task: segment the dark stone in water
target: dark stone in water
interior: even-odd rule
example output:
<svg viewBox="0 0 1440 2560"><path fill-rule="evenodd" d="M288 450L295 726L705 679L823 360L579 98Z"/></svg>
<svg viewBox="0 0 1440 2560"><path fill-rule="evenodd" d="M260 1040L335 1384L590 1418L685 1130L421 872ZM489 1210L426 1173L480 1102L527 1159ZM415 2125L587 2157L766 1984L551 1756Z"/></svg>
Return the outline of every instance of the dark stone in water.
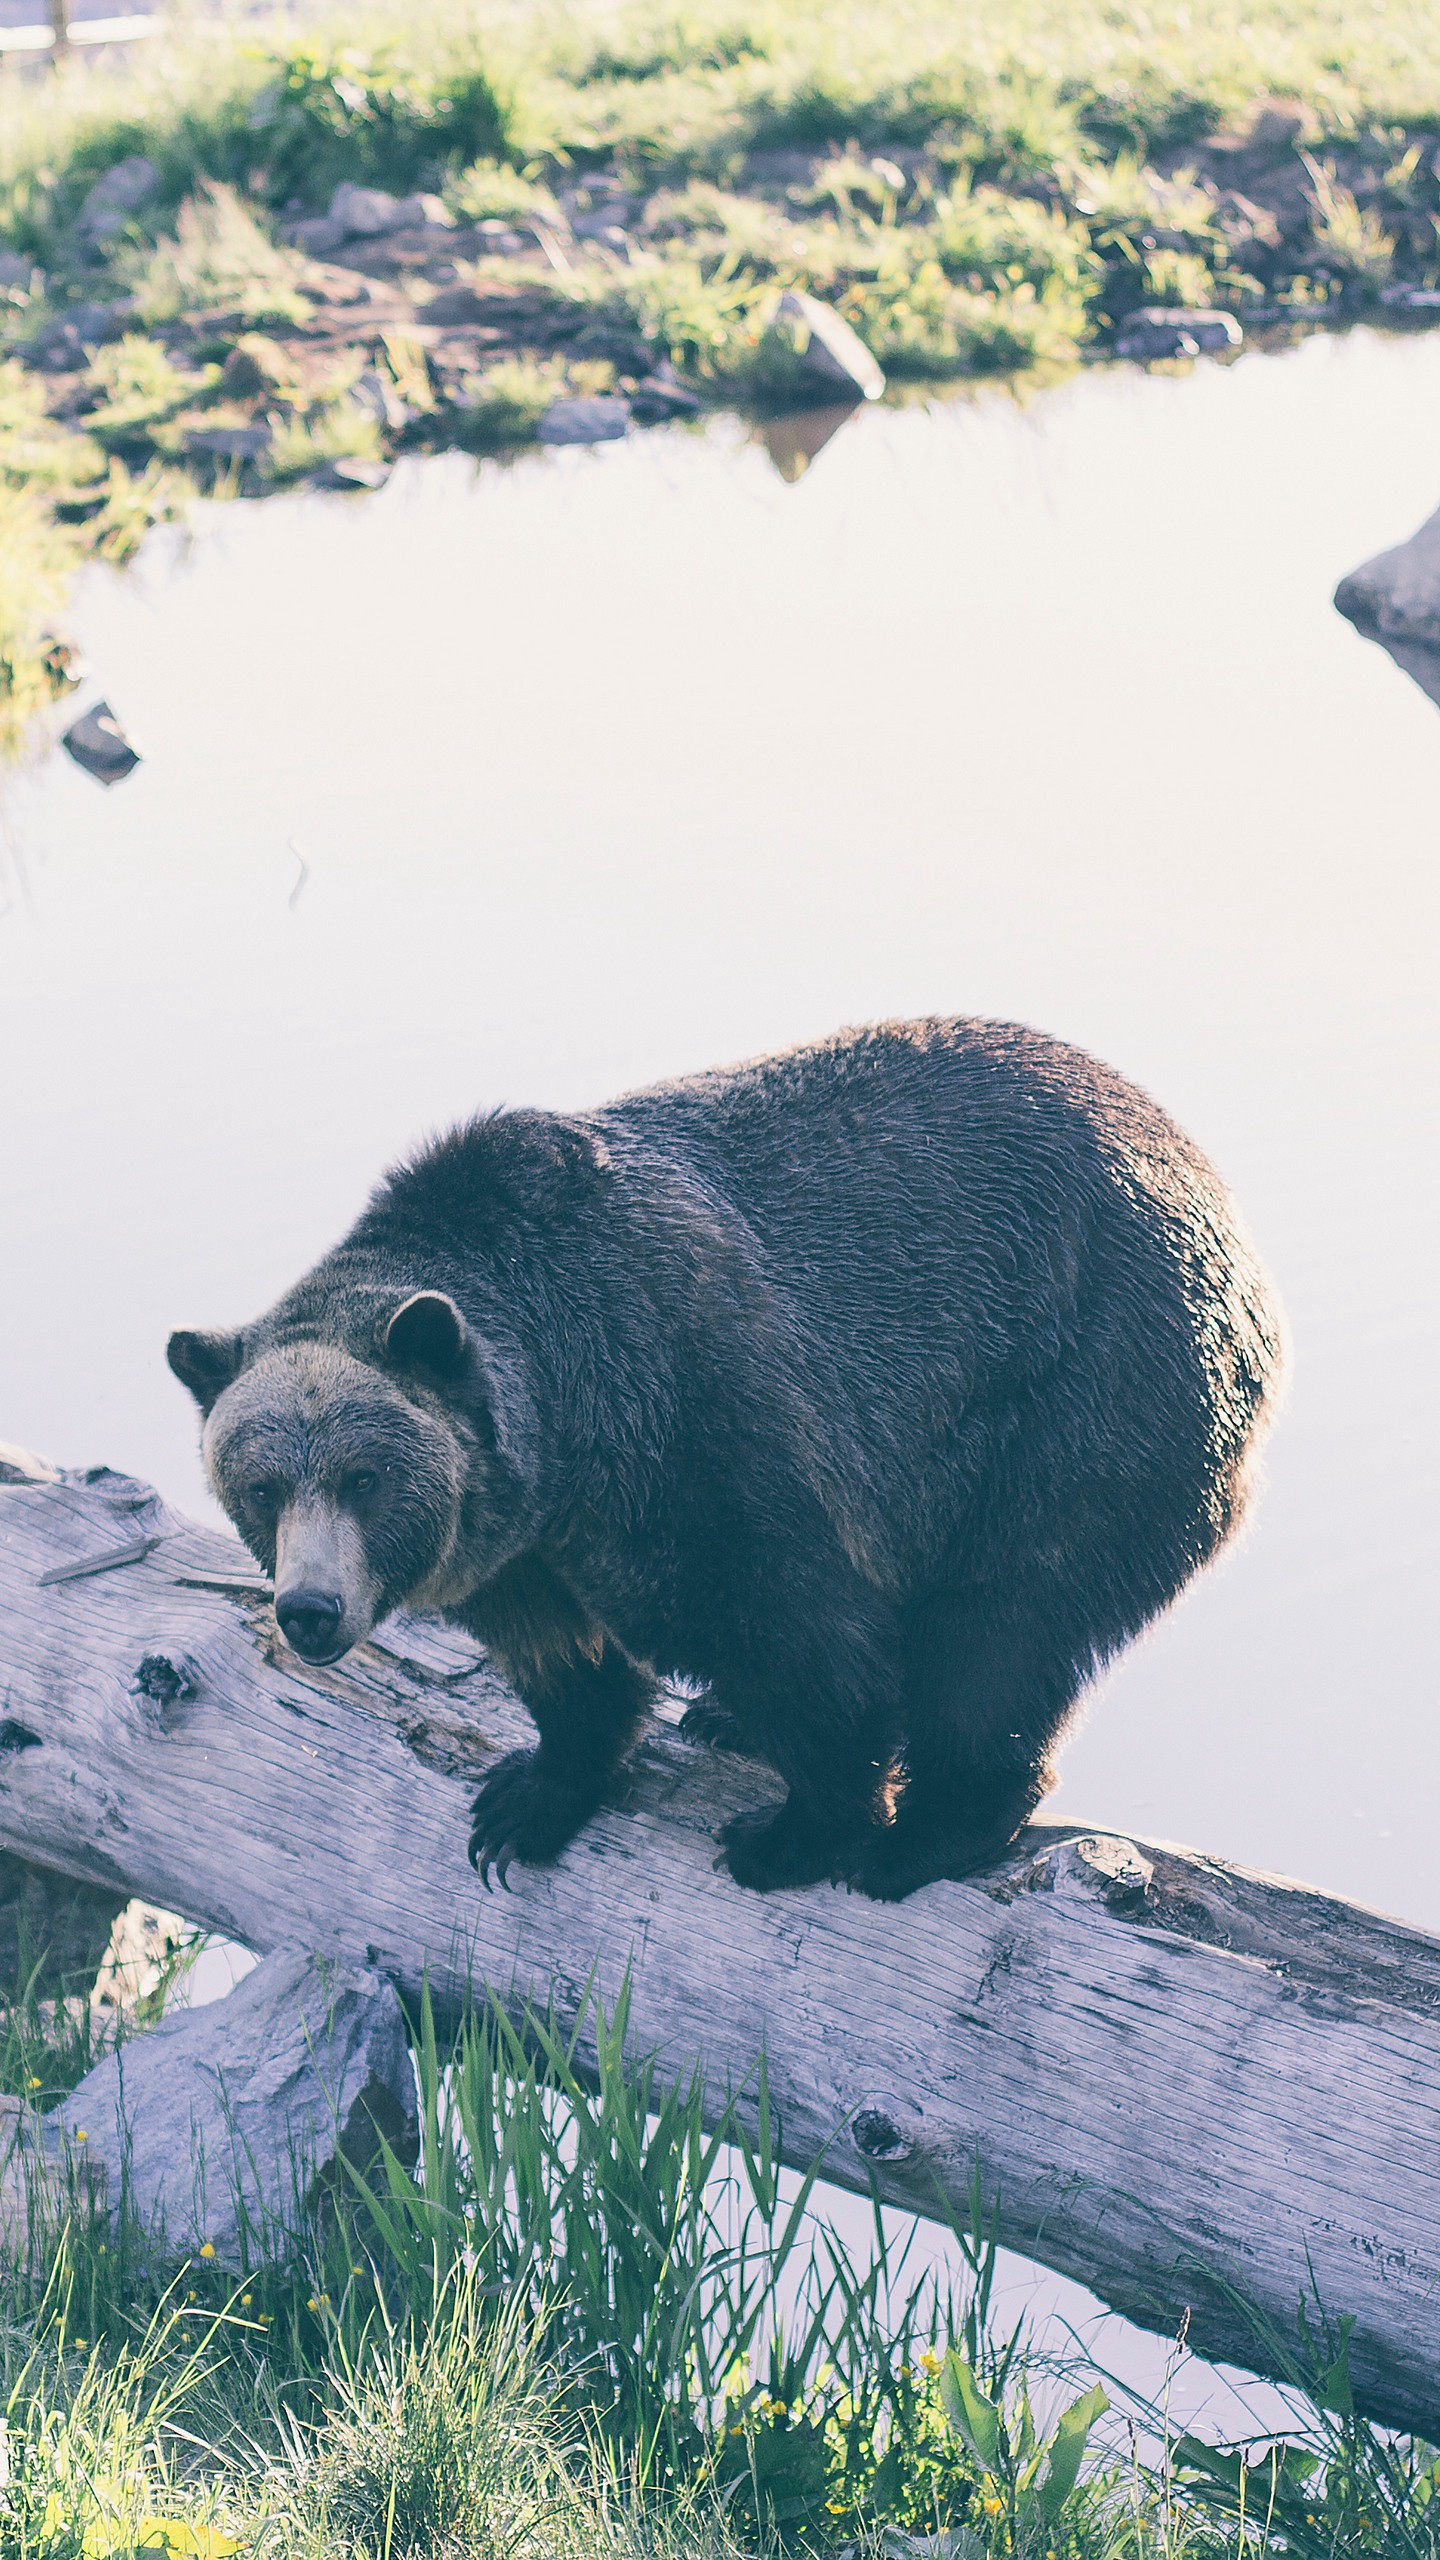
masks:
<svg viewBox="0 0 1440 2560"><path fill-rule="evenodd" d="M588 444L620 438L626 434L631 419L631 409L628 400L608 395L563 398L553 402L540 421L537 433L540 441L549 444Z"/></svg>
<svg viewBox="0 0 1440 2560"><path fill-rule="evenodd" d="M1232 315L1224 311L1151 308L1132 313L1123 323L1117 335L1115 353L1124 360L1156 361L1228 351L1243 344L1243 331Z"/></svg>
<svg viewBox="0 0 1440 2560"><path fill-rule="evenodd" d="M701 405L696 395L674 380L666 380L658 376L648 376L637 384L630 398L631 410L638 424L647 426L697 414Z"/></svg>
<svg viewBox="0 0 1440 2560"><path fill-rule="evenodd" d="M375 490L385 485L393 467L383 460L357 456L336 458L326 462L308 475L305 485L315 490L336 491Z"/></svg>
<svg viewBox="0 0 1440 2560"><path fill-rule="evenodd" d="M810 295L794 289L781 293L769 326L787 331L795 342L797 371L815 383L817 405L834 405L838 395L873 400L884 394L885 377L880 365L841 313Z"/></svg>
<svg viewBox="0 0 1440 2560"><path fill-rule="evenodd" d="M106 700L91 705L64 733L60 744L81 768L107 787L127 777L142 760L138 750L131 744Z"/></svg>

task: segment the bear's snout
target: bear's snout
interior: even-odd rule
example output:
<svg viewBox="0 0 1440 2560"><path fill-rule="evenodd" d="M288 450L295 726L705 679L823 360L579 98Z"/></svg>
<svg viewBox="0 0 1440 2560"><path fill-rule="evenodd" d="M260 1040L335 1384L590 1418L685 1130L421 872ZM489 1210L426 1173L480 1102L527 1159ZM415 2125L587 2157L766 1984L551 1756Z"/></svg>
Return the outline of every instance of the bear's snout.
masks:
<svg viewBox="0 0 1440 2560"><path fill-rule="evenodd" d="M304 1660L320 1664L336 1658L348 1647L348 1639L342 1633L345 1610L340 1596L304 1587L277 1599L276 1619L287 1642Z"/></svg>

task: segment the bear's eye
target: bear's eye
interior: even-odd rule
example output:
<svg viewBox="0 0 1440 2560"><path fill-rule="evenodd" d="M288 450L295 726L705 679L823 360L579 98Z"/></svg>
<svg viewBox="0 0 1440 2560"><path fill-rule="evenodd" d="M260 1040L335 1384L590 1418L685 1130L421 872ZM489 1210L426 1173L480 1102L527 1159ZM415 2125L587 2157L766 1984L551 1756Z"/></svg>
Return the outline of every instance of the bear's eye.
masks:
<svg viewBox="0 0 1440 2560"><path fill-rule="evenodd" d="M363 1468L353 1472L349 1480L349 1490L352 1496L359 1499L366 1499L378 1490L380 1479L376 1470Z"/></svg>
<svg viewBox="0 0 1440 2560"><path fill-rule="evenodd" d="M246 1489L246 1505L257 1515L268 1518L277 1511L279 1506L277 1489L270 1480L255 1480Z"/></svg>

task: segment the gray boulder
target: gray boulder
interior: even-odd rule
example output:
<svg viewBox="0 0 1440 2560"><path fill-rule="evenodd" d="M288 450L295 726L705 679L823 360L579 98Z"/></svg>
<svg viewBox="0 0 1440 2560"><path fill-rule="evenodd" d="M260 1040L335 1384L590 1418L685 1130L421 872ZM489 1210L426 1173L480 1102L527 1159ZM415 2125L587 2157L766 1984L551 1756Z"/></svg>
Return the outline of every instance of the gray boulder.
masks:
<svg viewBox="0 0 1440 2560"><path fill-rule="evenodd" d="M838 391L853 399L877 400L885 390L885 376L879 364L847 321L830 306L796 288L781 293L768 326L784 334L794 347L801 373L815 383L817 393L832 401Z"/></svg>
<svg viewBox="0 0 1440 2560"><path fill-rule="evenodd" d="M23 360L33 369L56 372L80 369L88 362L92 348L124 335L137 313L133 297L113 302L90 301L74 304L47 321L22 350Z"/></svg>
<svg viewBox="0 0 1440 2560"><path fill-rule="evenodd" d="M1243 330L1232 314L1222 311L1156 307L1139 310L1126 318L1117 335L1115 353L1125 360L1153 361L1230 351L1243 344Z"/></svg>
<svg viewBox="0 0 1440 2560"><path fill-rule="evenodd" d="M442 287L421 308L421 315L426 324L443 327L460 327L474 325L484 320L493 309L493 294L489 299L470 284L461 282Z"/></svg>
<svg viewBox="0 0 1440 2560"><path fill-rule="evenodd" d="M317 216L300 220L287 226L282 235L288 244L300 250L305 256L324 259L343 246L349 236L342 225L327 216Z"/></svg>
<svg viewBox="0 0 1440 2560"><path fill-rule="evenodd" d="M60 742L73 761L95 779L108 787L126 778L143 759L125 733L107 701L97 701L64 732Z"/></svg>
<svg viewBox="0 0 1440 2560"><path fill-rule="evenodd" d="M552 445L573 444L591 444L623 437L628 430L631 414L629 403L625 399L608 394L588 397L561 398L550 405L540 421L538 435L541 442Z"/></svg>
<svg viewBox="0 0 1440 2560"><path fill-rule="evenodd" d="M76 231L81 239L97 247L116 237L136 212L153 198L159 187L159 174L151 160L136 153L111 166L91 187L77 216Z"/></svg>
<svg viewBox="0 0 1440 2560"><path fill-rule="evenodd" d="M1440 652L1440 514L1439 510L1406 542L1378 555L1341 580L1333 599L1338 610L1363 630L1384 641Z"/></svg>
<svg viewBox="0 0 1440 2560"><path fill-rule="evenodd" d="M259 459L268 451L273 440L273 430L264 419L249 424L221 425L188 431L183 442L187 457L212 460L222 463L237 464Z"/></svg>
<svg viewBox="0 0 1440 2560"><path fill-rule="evenodd" d="M363 2168L376 2158L381 2134L406 2159L416 2156L416 2114L413 2076L399 2000L387 1979L366 1967L322 1961L298 1948L275 1951L220 2002L171 2015L100 2062L40 2128L52 2174L59 2178L76 2162L115 2215L123 2188L131 2211L176 2253L208 2249L223 2267L235 2269L284 2256L326 2188L343 2175L339 2154Z"/></svg>
<svg viewBox="0 0 1440 2560"><path fill-rule="evenodd" d="M351 182L342 182L334 191L329 209L329 220L340 228L343 237L366 238L382 236L397 227L400 214L400 200L386 190L362 187Z"/></svg>

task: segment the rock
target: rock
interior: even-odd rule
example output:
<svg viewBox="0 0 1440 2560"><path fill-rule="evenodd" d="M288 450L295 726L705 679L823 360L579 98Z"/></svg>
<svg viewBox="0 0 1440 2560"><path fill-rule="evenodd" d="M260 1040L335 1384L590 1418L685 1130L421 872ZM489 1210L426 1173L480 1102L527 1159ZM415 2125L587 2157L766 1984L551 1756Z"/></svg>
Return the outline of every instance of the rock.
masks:
<svg viewBox="0 0 1440 2560"><path fill-rule="evenodd" d="M574 211L570 216L570 228L574 239L602 242L610 246L617 238L623 241L628 227L638 220L644 208L644 199L619 192L586 209Z"/></svg>
<svg viewBox="0 0 1440 2560"><path fill-rule="evenodd" d="M394 381L373 367L359 375L350 395L352 401L388 433L401 433L415 413L399 393Z"/></svg>
<svg viewBox="0 0 1440 2560"><path fill-rule="evenodd" d="M22 350L26 362L34 369L57 372L81 369L88 361L89 353L95 346L122 336L137 314L133 298L110 302L88 302L77 304L55 315Z"/></svg>
<svg viewBox="0 0 1440 2560"><path fill-rule="evenodd" d="M97 701L65 731L60 742L75 763L103 785L110 786L127 777L142 759L139 750L130 742L107 701Z"/></svg>
<svg viewBox="0 0 1440 2560"><path fill-rule="evenodd" d="M383 460L357 456L341 456L326 462L308 475L305 485L312 489L326 491L376 490L384 486L391 475L393 465Z"/></svg>
<svg viewBox="0 0 1440 2560"><path fill-rule="evenodd" d="M1116 333L1115 354L1122 359L1146 362L1223 352L1243 344L1243 329L1230 312L1165 307L1142 309L1127 316Z"/></svg>
<svg viewBox="0 0 1440 2560"><path fill-rule="evenodd" d="M340 226L343 238L374 238L383 236L401 226L403 221L423 218L404 211L404 207L422 202L419 198L400 200L383 189L362 187L350 182L342 182L335 190L329 209L330 222Z"/></svg>
<svg viewBox="0 0 1440 2560"><path fill-rule="evenodd" d="M413 2074L399 2001L386 1978L363 1966L324 1962L294 1947L273 1952L220 2002L172 2015L100 2062L38 2129L44 2156L55 2172L83 2159L90 2182L115 2216L123 2178L130 2210L177 2254L209 2246L220 2265L235 2270L287 2254L306 2217L338 2174L340 2153L362 2169L376 2159L382 2133L403 2158L413 2159L417 2148Z"/></svg>
<svg viewBox="0 0 1440 2560"><path fill-rule="evenodd" d="M1423 313L1440 313L1440 290L1412 285L1399 284L1383 288L1379 297L1382 307L1393 311Z"/></svg>
<svg viewBox="0 0 1440 2560"><path fill-rule="evenodd" d="M674 379L668 371L647 376L638 382L630 396L631 411L638 425L647 426L698 414L701 404L697 396Z"/></svg>
<svg viewBox="0 0 1440 2560"><path fill-rule="evenodd" d="M1297 148L1304 137L1308 121L1306 109L1297 102L1283 99L1264 101L1258 106L1244 141L1246 152L1262 156L1281 156Z"/></svg>
<svg viewBox="0 0 1440 2560"><path fill-rule="evenodd" d="M456 284L440 289L424 304L420 315L425 323L445 327L473 325L483 320L491 310L492 304L484 295L468 284Z"/></svg>
<svg viewBox="0 0 1440 2560"><path fill-rule="evenodd" d="M241 463L258 459L268 451L273 439L272 427L265 419L248 424L221 425L190 430L183 439L186 456L198 459L209 459L227 463Z"/></svg>
<svg viewBox="0 0 1440 2560"><path fill-rule="evenodd" d="M343 225L326 216L301 219L287 226L282 235L288 244L298 248L304 255L318 259L326 258L341 247L349 236Z"/></svg>
<svg viewBox="0 0 1440 2560"><path fill-rule="evenodd" d="M55 698L78 688L89 674L87 662L76 644L58 635L51 635L45 640L41 662L47 682Z"/></svg>
<svg viewBox="0 0 1440 2560"><path fill-rule="evenodd" d="M630 424L631 411L629 401L616 396L597 395L588 397L561 398L553 402L541 418L538 429L539 440L547 445L588 444L624 437Z"/></svg>
<svg viewBox="0 0 1440 2560"><path fill-rule="evenodd" d="M399 229L436 228L447 230L455 228L455 217L441 197L426 193L416 193L397 200L395 209L396 219L393 227Z"/></svg>
<svg viewBox="0 0 1440 2560"><path fill-rule="evenodd" d="M535 247L534 234L517 230L500 218L486 218L474 226L477 242L482 254L511 256L528 252Z"/></svg>
<svg viewBox="0 0 1440 2560"><path fill-rule="evenodd" d="M248 399L293 386L295 378L293 368L284 354L272 341L257 333L248 333L231 348L222 369L219 385L228 399Z"/></svg>
<svg viewBox="0 0 1440 2560"><path fill-rule="evenodd" d="M780 296L769 325L794 338L800 370L831 398L842 388L855 398L878 399L885 389L885 377L880 366L853 329L832 307L799 290L789 289Z"/></svg>
<svg viewBox="0 0 1440 2560"><path fill-rule="evenodd" d="M1438 510L1407 542L1381 553L1342 579L1333 596L1336 608L1357 626L1384 641L1440 651L1440 514Z"/></svg>
<svg viewBox="0 0 1440 2560"><path fill-rule="evenodd" d="M81 239L97 246L115 237L132 217L158 191L159 175L152 161L136 153L111 166L91 187L76 219L76 230Z"/></svg>

